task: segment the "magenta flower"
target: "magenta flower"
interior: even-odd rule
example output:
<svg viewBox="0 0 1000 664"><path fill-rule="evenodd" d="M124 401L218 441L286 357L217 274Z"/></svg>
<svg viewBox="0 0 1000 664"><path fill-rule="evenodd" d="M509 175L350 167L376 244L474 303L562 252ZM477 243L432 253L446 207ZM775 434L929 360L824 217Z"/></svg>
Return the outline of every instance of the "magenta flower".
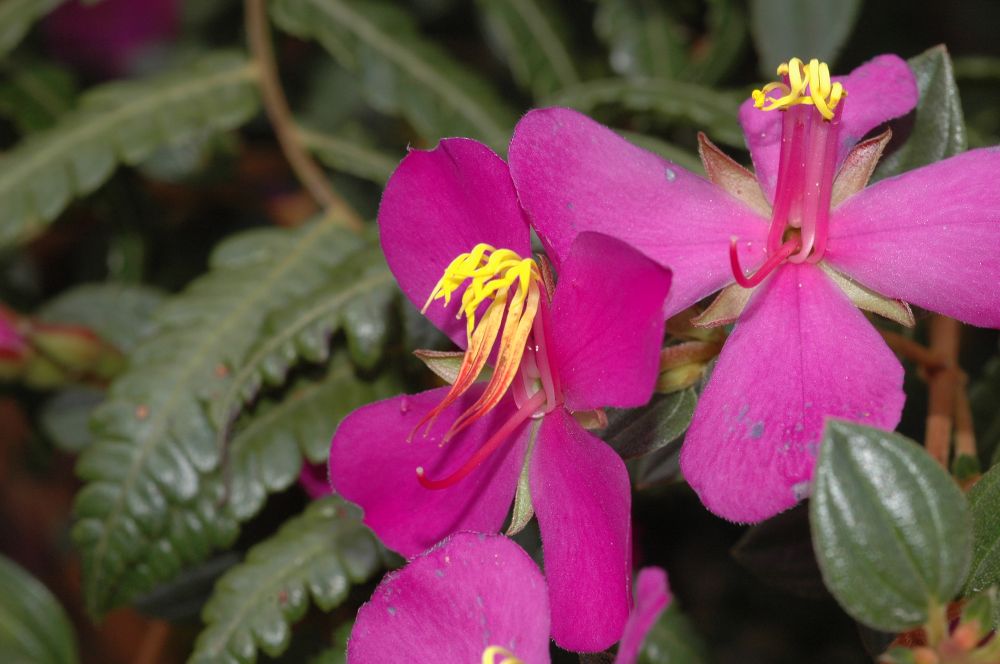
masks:
<svg viewBox="0 0 1000 664"><path fill-rule="evenodd" d="M458 533L410 561L404 568L385 577L367 603L360 608L347 648L347 664L379 664L400 660L451 664L542 664L550 662L548 645L550 624L549 600L544 578L531 558L511 540L498 535ZM614 664L634 664L646 634L670 601L665 572L657 567L640 570L636 586L636 605L629 616Z"/></svg>
<svg viewBox="0 0 1000 664"><path fill-rule="evenodd" d="M532 111L518 124L510 151L511 170L521 201L558 268L578 232L597 231L621 237L674 271L665 313L671 317L723 287L722 294L695 323L718 324L738 320L703 393L681 453L683 475L711 511L730 520L754 523L790 507L808 493L824 418L830 415L892 430L898 422L904 398L901 366L877 332L851 303L912 324L906 301L981 326L1000 327L1000 194L992 176L1000 166L997 148L977 150L864 187L888 136L852 146L881 122L911 111L918 97L913 76L903 60L884 54L843 78L831 80L825 64L793 61L780 70L784 82L767 86L742 107L740 117L756 170L756 178L703 139L702 153L711 182L626 142L610 130L573 111L560 108ZM742 266L757 269L749 278Z"/></svg>
<svg viewBox="0 0 1000 664"><path fill-rule="evenodd" d="M557 644L571 650L600 650L619 640L628 612L630 486L625 467L614 451L579 425L572 414L605 406L636 406L648 401L655 379L663 331L662 308L670 283L670 272L618 240L594 233L582 233L567 249L555 289L547 269L530 258L530 232L505 163L485 146L468 139L445 139L434 151L410 151L388 182L379 211L380 236L385 256L404 293L466 352L455 385L371 404L345 417L331 443L330 476L335 490L364 509L366 522L388 546L410 557L457 530L497 531L502 525L517 490L519 507L529 502L538 518L554 617L552 632ZM474 382L489 358L495 365L490 381ZM466 281L471 281L460 297L451 297Z"/></svg>

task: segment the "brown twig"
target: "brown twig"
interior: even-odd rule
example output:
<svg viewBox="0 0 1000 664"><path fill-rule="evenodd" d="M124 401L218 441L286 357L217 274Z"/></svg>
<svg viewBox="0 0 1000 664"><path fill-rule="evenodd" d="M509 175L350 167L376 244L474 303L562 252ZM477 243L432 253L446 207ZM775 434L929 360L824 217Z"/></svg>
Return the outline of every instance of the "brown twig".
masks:
<svg viewBox="0 0 1000 664"><path fill-rule="evenodd" d="M879 329L881 334L889 347L900 356L915 363L929 375L945 367L943 359L931 350L919 343L898 333Z"/></svg>
<svg viewBox="0 0 1000 664"><path fill-rule="evenodd" d="M929 391L929 402L925 435L925 446L933 458L946 468L949 460L956 392L961 385L961 373L957 366L960 336L960 324L953 319L938 314L930 322L930 351L942 360L943 368L928 375Z"/></svg>
<svg viewBox="0 0 1000 664"><path fill-rule="evenodd" d="M170 633L170 624L163 620L152 620L145 631L138 651L133 659L134 664L155 664L163 661L163 651L167 644Z"/></svg>
<svg viewBox="0 0 1000 664"><path fill-rule="evenodd" d="M264 0L245 0L245 22L251 54L259 70L259 82L264 108L274 130L282 151L299 180L315 200L330 213L341 219L345 226L356 232L363 230L363 222L357 214L331 187L322 168L316 163L299 141L293 118L278 75Z"/></svg>
<svg viewBox="0 0 1000 664"><path fill-rule="evenodd" d="M976 458L977 450L971 407L966 387L966 380L960 380L957 389L955 399L954 423L955 427L955 447L957 455L967 455Z"/></svg>

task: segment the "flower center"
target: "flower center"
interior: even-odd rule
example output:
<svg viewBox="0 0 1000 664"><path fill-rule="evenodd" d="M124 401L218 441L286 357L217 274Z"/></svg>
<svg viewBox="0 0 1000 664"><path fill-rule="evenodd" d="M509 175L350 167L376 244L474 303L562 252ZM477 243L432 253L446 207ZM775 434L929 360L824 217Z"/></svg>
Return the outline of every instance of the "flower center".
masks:
<svg viewBox="0 0 1000 664"><path fill-rule="evenodd" d="M524 664L524 662L518 658L509 650L500 646L492 645L485 649L482 656L482 664Z"/></svg>
<svg viewBox="0 0 1000 664"><path fill-rule="evenodd" d="M837 151L843 99L848 94L840 82L832 82L827 64L814 59L807 64L794 58L778 67L777 73L783 81L770 83L752 93L755 106L764 111L782 110L782 132L777 182L767 245L769 257L754 275L747 277L739 266L735 237L730 248L730 259L736 281L746 288L755 286L783 262L819 262L825 251L829 220L830 200L837 161Z"/></svg>
<svg viewBox="0 0 1000 664"><path fill-rule="evenodd" d="M530 417L540 417L554 409L562 401L558 378L551 365L545 346L549 296L538 264L532 258L522 258L514 251L479 243L470 252L459 255L448 266L423 307L424 313L434 301L441 299L446 307L457 289L465 285L457 318L465 317L467 322L467 348L456 379L445 398L422 418L413 431L425 425L429 429L437 417L471 388L485 366L495 346L497 350L493 374L479 399L456 418L442 439L442 445L495 407L510 389L518 409L460 469L442 481L425 478L423 468L417 468L418 480L428 488L445 488L461 480L486 459L522 423Z"/></svg>

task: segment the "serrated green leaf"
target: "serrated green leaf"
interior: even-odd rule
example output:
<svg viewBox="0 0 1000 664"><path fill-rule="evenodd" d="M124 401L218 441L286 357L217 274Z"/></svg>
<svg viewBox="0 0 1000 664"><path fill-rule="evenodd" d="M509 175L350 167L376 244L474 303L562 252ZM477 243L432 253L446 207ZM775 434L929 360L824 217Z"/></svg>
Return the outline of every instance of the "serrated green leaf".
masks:
<svg viewBox="0 0 1000 664"><path fill-rule="evenodd" d="M382 565L379 547L374 536L361 522L360 510L332 496L313 502L303 514L287 522L276 535L252 548L244 562L231 570L218 581L215 592L203 611L206 627L196 642L190 663L247 663L256 661L258 649L273 657L286 650L290 637L290 625L303 616L311 600L324 611L330 611L346 598L350 586L370 579Z"/></svg>
<svg viewBox="0 0 1000 664"><path fill-rule="evenodd" d="M229 543L237 532L235 521L219 515L226 494L223 485L203 482L202 475L219 469L218 433L203 404L218 398L226 386L229 366L238 366L256 342L265 319L285 303L329 283L331 272L364 241L341 230L334 219L327 218L294 231L270 229L242 233L223 243L213 255L209 271L183 293L168 300L154 315L156 330L130 355L130 368L111 384L107 402L96 411L92 426L97 441L82 455L76 471L87 484L77 495L74 537L83 556L85 593L90 610L96 614L148 590L177 572L183 561L199 560L215 547Z"/></svg>
<svg viewBox="0 0 1000 664"><path fill-rule="evenodd" d="M0 114L10 119L22 134L26 134L49 128L60 117L71 109L75 99L77 88L73 75L66 69L48 61L19 59L8 62L0 62L0 69L5 77L0 83Z"/></svg>
<svg viewBox="0 0 1000 664"><path fill-rule="evenodd" d="M368 101L377 111L403 117L430 143L442 137L459 135L475 137L500 150L505 149L516 117L496 91L432 42L421 36L408 12L379 0L278 0L269 4L273 18L281 28L299 37L316 39L344 66L360 75Z"/></svg>
<svg viewBox="0 0 1000 664"><path fill-rule="evenodd" d="M50 129L28 137L0 159L0 245L22 241L38 232L61 213L73 197L91 192L106 180L119 162L136 164L161 146L190 136L198 131L230 129L247 120L256 109L255 70L242 56L232 53L217 53L206 57L192 67L144 81L109 83L94 89L84 96L77 110L65 115Z"/></svg>
<svg viewBox="0 0 1000 664"><path fill-rule="evenodd" d="M681 612L675 600L667 608L650 630L642 645L637 664L702 664L709 661L707 648L689 620Z"/></svg>
<svg viewBox="0 0 1000 664"><path fill-rule="evenodd" d="M397 166L400 160L381 152L357 140L316 131L300 127L297 133L304 146L315 154L323 163L339 172L365 179L383 186Z"/></svg>
<svg viewBox="0 0 1000 664"><path fill-rule="evenodd" d="M585 113L592 113L600 107L622 108L637 113L646 113L669 122L684 122L705 131L713 140L737 147L744 147L743 133L737 122L738 109L745 96L741 93L714 90L697 84L653 79L603 79L585 82L562 91L546 99L542 105L568 106Z"/></svg>
<svg viewBox="0 0 1000 664"><path fill-rule="evenodd" d="M675 441L685 432L691 421L697 400L693 389L687 389L667 395L655 395L646 406L634 409L608 410L608 425L600 435L623 459L632 459L657 451Z"/></svg>
<svg viewBox="0 0 1000 664"><path fill-rule="evenodd" d="M45 16L66 0L4 0L0 5L0 59L8 53L19 43L34 23Z"/></svg>
<svg viewBox="0 0 1000 664"><path fill-rule="evenodd" d="M262 385L279 385L283 383L290 367L303 358L312 362L324 362L329 356L331 334L344 329L350 352L355 361L365 367L372 367L378 360L388 332L387 322L388 310L397 292L394 280L385 263L377 246L369 246L335 266L314 290L304 291L276 310L266 319L255 344L233 369L211 404L212 419L220 434L219 444L222 445L227 422L239 411L243 404L255 396Z"/></svg>
<svg viewBox="0 0 1000 664"><path fill-rule="evenodd" d="M759 57L759 71L768 80L772 79L777 66L793 57L797 57L807 62L813 57L832 65L851 32L858 17L861 4L860 0L840 0L836 3L825 0L750 0L751 27Z"/></svg>
<svg viewBox="0 0 1000 664"><path fill-rule="evenodd" d="M78 324L88 328L123 352L129 353L151 328L151 319L154 311L163 301L166 294L162 291L148 286L108 282L78 285L48 301L38 313L38 317L48 322Z"/></svg>
<svg viewBox="0 0 1000 664"><path fill-rule="evenodd" d="M560 32L568 23L565 18L556 15L556 6L547 0L477 0L480 15L485 25L486 35L510 68L516 82L524 89L539 97L576 83L580 80L573 60L564 43L564 37Z"/></svg>
<svg viewBox="0 0 1000 664"><path fill-rule="evenodd" d="M595 14L594 27L596 33L609 49L609 63L613 71L622 76L633 78L653 78L673 79L683 72L687 63L684 38L681 28L667 10L667 3L660 0L599 0Z"/></svg>
<svg viewBox="0 0 1000 664"><path fill-rule="evenodd" d="M225 508L237 521L246 521L260 510L268 494L284 490L298 478L304 458L311 463L324 462L329 452L330 439L339 421L357 407L398 393L402 387L395 379L385 375L371 382L363 382L356 377L354 367L345 355L339 354L333 360L326 376L320 381L299 381L280 400L269 400L259 405L237 424L237 430L227 448L228 497Z"/></svg>
<svg viewBox="0 0 1000 664"><path fill-rule="evenodd" d="M74 631L64 610L44 585L6 557L0 555L0 619L0 660L7 664L75 664L78 660Z"/></svg>
<svg viewBox="0 0 1000 664"><path fill-rule="evenodd" d="M900 435L839 420L828 420L817 464L810 514L813 543L826 585L847 612L862 623L886 631L904 631L927 621L930 607L944 605L961 589L969 567L971 548L971 520L966 500L951 477L919 446Z"/></svg>
<svg viewBox="0 0 1000 664"><path fill-rule="evenodd" d="M995 467L980 478L969 492L968 499L972 517L973 548L971 568L964 592L968 594L982 591L993 585L1000 584L1000 467Z"/></svg>
<svg viewBox="0 0 1000 664"><path fill-rule="evenodd" d="M919 94L914 127L906 143L883 159L874 173L874 180L885 178L956 155L967 148L965 124L958 87L955 79L950 56L945 46L939 45L911 58L907 61L916 78Z"/></svg>

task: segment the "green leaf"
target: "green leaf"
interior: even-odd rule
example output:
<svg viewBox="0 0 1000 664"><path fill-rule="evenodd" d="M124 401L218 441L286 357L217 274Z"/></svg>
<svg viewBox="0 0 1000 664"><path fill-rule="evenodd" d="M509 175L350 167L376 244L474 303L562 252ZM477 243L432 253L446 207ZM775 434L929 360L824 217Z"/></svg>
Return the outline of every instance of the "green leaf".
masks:
<svg viewBox="0 0 1000 664"><path fill-rule="evenodd" d="M825 583L846 611L859 621L879 630L901 632L926 622L931 606L943 606L959 591L966 577L971 553L971 522L966 500L950 476L918 445L900 435L843 421L828 420L816 468L810 516L814 546Z"/></svg>
<svg viewBox="0 0 1000 664"><path fill-rule="evenodd" d="M966 595L985 590L993 585L1000 584L1000 467L995 467L980 478L969 492L968 499L972 515L973 548L971 569L965 588Z"/></svg>
<svg viewBox="0 0 1000 664"><path fill-rule="evenodd" d="M345 67L354 71L361 78L368 102L381 113L403 116L428 142L455 135L476 137L499 150L504 150L517 117L496 91L475 74L457 62L430 40L421 36L408 13L380 0L278 0L270 4L273 18L282 29L302 38L315 38Z"/></svg>
<svg viewBox="0 0 1000 664"><path fill-rule="evenodd" d="M318 282L315 290L304 291L278 308L265 320L254 345L238 364L231 365L211 405L212 420L219 433L219 445L223 445L227 422L238 413L243 405L254 397L263 385L282 385L292 365L303 359L313 362L324 362L329 358L331 334L341 329L345 331L349 351L358 364L370 368L379 360L388 332L387 318L398 288L377 246L368 246L333 267L325 279Z"/></svg>
<svg viewBox="0 0 1000 664"><path fill-rule="evenodd" d="M654 395L648 405L633 409L612 410L608 411L608 425L600 436L625 460L639 457L656 451L677 440L687 429L691 421L697 400L693 389L687 389L667 395Z"/></svg>
<svg viewBox="0 0 1000 664"><path fill-rule="evenodd" d="M595 14L594 25L595 32L608 47L610 66L615 73L630 78L653 78L674 79L683 72L687 64L684 39L681 28L667 9L667 3L660 0L599 0Z"/></svg>
<svg viewBox="0 0 1000 664"><path fill-rule="evenodd" d="M851 33L860 11L861 0L841 0L835 3L824 0L750 0L751 27L759 57L759 71L768 80L772 79L777 66L793 57L797 57L807 62L813 57L833 65L842 47Z"/></svg>
<svg viewBox="0 0 1000 664"><path fill-rule="evenodd" d="M258 649L275 658L287 648L291 637L290 626L304 615L311 599L322 610L328 612L345 600L351 585L366 582L382 567L379 546L374 536L361 522L360 510L333 496L313 502L303 514L287 522L274 536L252 548L244 562L227 572L217 583L215 592L202 613L207 626L197 640L190 663L246 663L256 661Z"/></svg>
<svg viewBox="0 0 1000 664"><path fill-rule="evenodd" d="M675 600L670 604L650 630L642 645L637 664L702 664L709 661L708 650L688 619L680 611Z"/></svg>
<svg viewBox="0 0 1000 664"><path fill-rule="evenodd" d="M23 38L34 23L45 16L56 7L66 0L4 0L0 5L0 59L8 54Z"/></svg>
<svg viewBox="0 0 1000 664"><path fill-rule="evenodd" d="M383 186L397 166L400 160L365 144L359 140L320 132L300 127L297 133L304 146L315 154L323 163L339 172L344 173L370 181Z"/></svg>
<svg viewBox="0 0 1000 664"><path fill-rule="evenodd" d="M154 310L164 301L165 293L158 289L142 285L109 282L78 285L48 301L38 313L39 318L48 322L77 324L87 327L123 352L131 352L151 327L150 323Z"/></svg>
<svg viewBox="0 0 1000 664"><path fill-rule="evenodd" d="M73 629L64 610L44 585L6 557L0 555L0 613L0 660L7 664L73 664L79 662Z"/></svg>
<svg viewBox="0 0 1000 664"><path fill-rule="evenodd" d="M267 229L245 232L224 242L212 255L209 272L158 309L154 318L155 331L130 354L130 368L111 384L107 402L98 409L91 425L97 441L82 455L76 471L87 484L76 496L74 538L83 556L85 594L91 611L96 615L147 590L176 573L182 562L199 560L215 547L228 545L238 531L235 522L219 512L226 496L223 484L202 482L203 474L218 472L220 457L216 429L204 405L220 397L228 387L229 367L239 366L256 343L267 317L298 297L326 287L335 290L344 284L334 279L336 268L365 242L339 229L335 219L327 218L293 231Z"/></svg>
<svg viewBox="0 0 1000 664"><path fill-rule="evenodd" d="M734 0L707 0L708 9L707 22L708 31L700 40L696 52L692 54L690 67L684 72L686 80L696 81L704 85L720 82L738 64L743 54L747 39L747 22L746 17L739 3Z"/></svg>
<svg viewBox="0 0 1000 664"><path fill-rule="evenodd" d="M487 37L510 68L516 82L524 89L540 97L578 82L579 78L572 56L567 50L562 29L569 23L562 17L555 14L555 4L547 0L477 0Z"/></svg>
<svg viewBox="0 0 1000 664"><path fill-rule="evenodd" d="M562 91L546 99L541 105L568 106L589 114L602 107L618 108L638 113L644 113L671 122L682 122L705 131L713 140L737 147L744 147L743 133L737 122L738 108L744 97L742 93L719 91L692 83L651 79L632 80L618 79L605 79L585 82Z"/></svg>
<svg viewBox="0 0 1000 664"><path fill-rule="evenodd" d="M338 354L333 360L326 376L320 381L298 381L280 400L268 400L258 406L237 424L237 430L227 449L228 499L224 509L238 521L245 521L259 512L268 494L286 489L298 478L304 459L311 463L325 462L329 451L331 437L339 421L357 407L398 393L402 386L394 379L385 375L371 382L362 382L356 377L354 368L346 356Z"/></svg>
<svg viewBox="0 0 1000 664"><path fill-rule="evenodd" d="M967 149L967 138L959 91L954 75L951 59L945 46L939 45L909 59L908 63L916 78L919 92L915 123L909 138L900 148L883 159L873 175L875 180L889 177L955 155Z"/></svg>
<svg viewBox="0 0 1000 664"><path fill-rule="evenodd" d="M42 60L18 59L8 62L0 62L0 68L5 78L0 83L0 115L10 118L21 133L26 134L49 128L60 117L71 109L75 100L77 88L73 75L66 69Z"/></svg>
<svg viewBox="0 0 1000 664"><path fill-rule="evenodd" d="M78 109L61 117L58 123L50 129L30 136L0 158L0 245L22 241L37 233L60 214L73 197L91 192L106 180L119 162L136 164L162 145L181 140L206 129L220 130L235 127L250 117L256 109L255 70L241 55L230 53L216 53L205 58L192 67L144 81L110 83L96 88L84 96Z"/></svg>
<svg viewBox="0 0 1000 664"><path fill-rule="evenodd" d="M996 464L996 455L1000 454L1000 412L996 407L1000 400L1000 357L993 357L985 363L980 376L969 388L969 398L975 424L977 447L983 461L987 463L986 468Z"/></svg>
<svg viewBox="0 0 1000 664"><path fill-rule="evenodd" d="M42 430L60 450L76 454L80 452L92 442L93 438L88 428L88 421L93 411L104 399L104 391L88 387L72 387L61 391L44 402L39 413L39 423Z"/></svg>

